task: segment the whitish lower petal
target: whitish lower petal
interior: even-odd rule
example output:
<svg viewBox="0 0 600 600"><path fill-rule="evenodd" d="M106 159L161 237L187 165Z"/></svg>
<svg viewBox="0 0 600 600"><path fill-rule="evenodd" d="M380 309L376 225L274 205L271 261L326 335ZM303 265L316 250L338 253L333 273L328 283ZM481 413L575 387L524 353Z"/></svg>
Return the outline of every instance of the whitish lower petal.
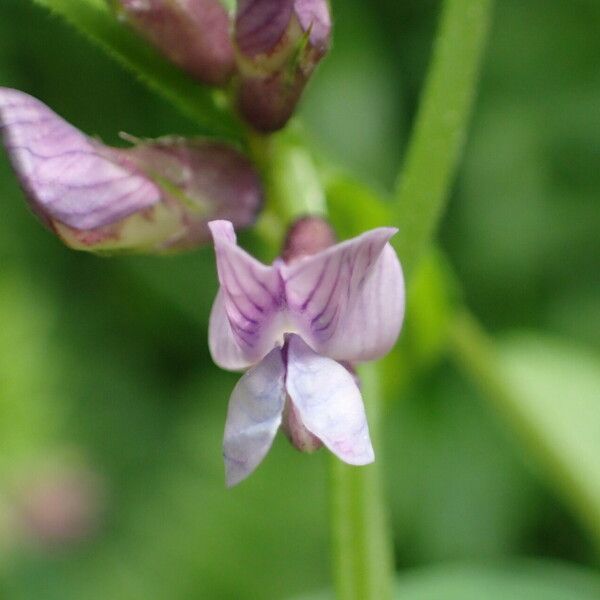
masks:
<svg viewBox="0 0 600 600"><path fill-rule="evenodd" d="M242 352L243 357L250 365L258 362L272 349L277 341L277 319L284 301L278 270L264 265L237 246L235 233L230 221L212 221L209 225L214 240L219 281L221 286L223 300L232 333Z"/></svg>
<svg viewBox="0 0 600 600"><path fill-rule="evenodd" d="M281 423L286 394L285 389L285 369L281 349L277 348L269 353L258 365L251 369L240 379L233 392L230 399L224 439L224 454L227 484L232 487L252 473L264 458L270 448Z"/></svg>
<svg viewBox="0 0 600 600"><path fill-rule="evenodd" d="M222 290L219 291L213 305L209 321L209 348L214 362L220 367L224 369L233 371L242 370L250 366L252 363L245 359L243 351L237 342L236 338L233 333L226 313Z"/></svg>
<svg viewBox="0 0 600 600"><path fill-rule="evenodd" d="M404 284L399 262L388 241L398 230L391 228L379 228L292 264L281 267L281 272L285 282L288 305L295 316L302 335L319 353L337 360L354 361L372 360L386 354L396 341L402 323L404 311Z"/></svg>
<svg viewBox="0 0 600 600"><path fill-rule="evenodd" d="M89 138L57 115L41 102L22 92L0 87L0 126L11 161L34 211L48 224L55 220L70 227L81 230L95 229L118 221L132 214L151 207L160 201L161 194L156 185L140 174L116 164L105 147Z"/></svg>
<svg viewBox="0 0 600 600"><path fill-rule="evenodd" d="M352 375L342 366L334 360L321 356L313 351L299 336L292 334L288 339L287 375L286 382L287 391L305 427L316 436L335 454L343 461L355 465L363 465L373 462L374 456L361 394Z"/></svg>

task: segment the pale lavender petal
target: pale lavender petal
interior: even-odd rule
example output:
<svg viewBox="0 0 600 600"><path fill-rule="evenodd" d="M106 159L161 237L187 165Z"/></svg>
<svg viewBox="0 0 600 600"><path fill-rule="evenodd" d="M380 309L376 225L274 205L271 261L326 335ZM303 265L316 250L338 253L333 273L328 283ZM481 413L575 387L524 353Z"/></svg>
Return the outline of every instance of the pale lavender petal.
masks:
<svg viewBox="0 0 600 600"><path fill-rule="evenodd" d="M276 268L265 266L252 257L237 245L234 229L229 221L211 221L209 226L213 236L216 254L218 275L223 295L223 300L231 330L246 362L253 364L258 362L275 346L278 340L281 311L284 301L279 273Z"/></svg>
<svg viewBox="0 0 600 600"><path fill-rule="evenodd" d="M244 357L244 353L232 331L225 308L223 296L223 291L219 290L213 305L209 321L209 349L214 362L220 367L227 370L234 371L242 370L253 364Z"/></svg>
<svg viewBox="0 0 600 600"><path fill-rule="evenodd" d="M263 459L270 448L281 423L286 394L285 389L285 369L281 349L275 348L259 364L251 369L240 379L233 392L230 399L226 424L223 449L226 469L226 478L228 486L234 486L252 473Z"/></svg>
<svg viewBox="0 0 600 600"><path fill-rule="evenodd" d="M356 362L375 359L386 354L397 340L404 314L404 284L399 262L388 241L398 230L391 228L379 228L295 263L280 268L285 283L288 305L301 334L319 353L337 360Z"/></svg>
<svg viewBox="0 0 600 600"><path fill-rule="evenodd" d="M370 439L362 398L353 376L340 364L313 351L299 336L293 334L288 337L287 373L286 382L287 392L305 427L316 436L335 454L344 462L354 465L363 465L373 462L374 454Z"/></svg>
<svg viewBox="0 0 600 600"><path fill-rule="evenodd" d="M48 223L55 220L75 229L93 229L113 223L152 206L160 201L161 194L156 185L141 174L119 165L108 148L90 139L64 120L35 98L16 90L0 88L0 126L11 161L34 211Z"/></svg>

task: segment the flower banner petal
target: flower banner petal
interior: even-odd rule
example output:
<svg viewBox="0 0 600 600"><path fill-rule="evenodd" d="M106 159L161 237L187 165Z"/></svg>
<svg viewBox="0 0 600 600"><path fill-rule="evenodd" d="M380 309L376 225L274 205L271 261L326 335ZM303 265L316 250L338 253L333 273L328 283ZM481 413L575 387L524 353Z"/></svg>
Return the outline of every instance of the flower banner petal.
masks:
<svg viewBox="0 0 600 600"><path fill-rule="evenodd" d="M232 371L239 371L251 366L251 362L245 359L243 350L239 345L234 335L229 322L226 311L223 296L223 291L219 290L211 311L209 322L209 346L210 352L215 364L224 369Z"/></svg>
<svg viewBox="0 0 600 600"><path fill-rule="evenodd" d="M281 423L286 394L285 389L285 369L281 349L275 348L259 364L245 373L236 386L231 396L225 430L223 451L225 461L227 486L234 486L252 473L264 458L270 448Z"/></svg>
<svg viewBox="0 0 600 600"><path fill-rule="evenodd" d="M218 274L225 309L233 335L242 352L241 356L250 364L254 364L263 358L275 346L278 317L282 314L281 307L284 302L279 274L276 268L264 265L252 257L237 245L235 233L232 224L228 221L211 221L209 225L214 240ZM218 357L214 356L216 363Z"/></svg>
<svg viewBox="0 0 600 600"><path fill-rule="evenodd" d="M321 356L313 351L299 336L292 334L288 339L287 374L286 383L287 391L305 427L316 436L335 454L344 462L354 465L364 465L375 461L361 394L352 375L341 365L332 359Z"/></svg>
<svg viewBox="0 0 600 600"><path fill-rule="evenodd" d="M402 323L404 311L404 284L399 262L388 241L398 230L392 228L379 228L337 245L315 255L302 259L291 265L281 266L281 272L285 283L288 305L297 318L303 336L319 353L338 360L355 361L371 360L386 354L396 341Z"/></svg>

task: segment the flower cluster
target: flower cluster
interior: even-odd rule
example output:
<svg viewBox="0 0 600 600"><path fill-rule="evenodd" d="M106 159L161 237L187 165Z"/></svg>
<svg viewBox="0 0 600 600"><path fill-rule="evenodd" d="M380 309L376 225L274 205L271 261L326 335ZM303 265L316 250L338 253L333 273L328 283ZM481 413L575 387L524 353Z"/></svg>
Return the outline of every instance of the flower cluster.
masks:
<svg viewBox="0 0 600 600"><path fill-rule="evenodd" d="M397 232L392 228L379 228L337 245L331 228L322 218L303 218L291 228L281 257L269 266L259 263L237 245L235 230L252 224L261 206L263 193L260 179L248 159L235 147L216 141L170 137L149 141L125 138L134 144L128 148L110 147L76 129L36 98L16 90L0 87L0 131L13 167L34 213L71 248L101 252L129 251L162 253L194 247L214 239L220 288L209 321L209 348L216 364L228 370L246 370L231 395L224 437L224 452L228 485L235 485L250 474L265 457L280 427L298 450L310 452L324 446L348 464L364 465L375 459L354 364L383 356L392 348L399 334L404 316L404 283L400 263L388 240ZM189 74L210 85L231 85L241 114L256 128L266 132L281 128L290 118L312 71L328 49L331 26L327 0L240 0L233 20L218 0L110 0L122 16Z"/></svg>
<svg viewBox="0 0 600 600"><path fill-rule="evenodd" d="M220 86L233 82L239 112L253 127L264 132L274 131L284 126L292 115L306 83L318 63L328 50L331 32L331 19L327 0L238 0L236 13L231 17L219 0L110 0L119 14L172 61L202 83Z"/></svg>

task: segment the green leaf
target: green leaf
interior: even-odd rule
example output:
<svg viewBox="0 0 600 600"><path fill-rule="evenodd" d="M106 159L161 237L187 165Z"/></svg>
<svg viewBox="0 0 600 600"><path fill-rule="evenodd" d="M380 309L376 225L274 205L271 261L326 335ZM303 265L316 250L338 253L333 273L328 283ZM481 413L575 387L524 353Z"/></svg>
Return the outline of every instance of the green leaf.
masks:
<svg viewBox="0 0 600 600"><path fill-rule="evenodd" d="M33 0L33 2L48 9L64 18L126 68L133 72L139 79L154 91L163 95L165 99L198 124L204 132L236 140L241 139L241 128L224 105L224 99L219 96L220 92L195 82L183 72L169 62L148 44L124 25L117 20L104 0Z"/></svg>
<svg viewBox="0 0 600 600"><path fill-rule="evenodd" d="M482 566L460 565L433 567L406 573L397 579L395 598L400 600L593 600L600 597L600 578L594 573L559 563L536 561L523 561L502 566L486 567ZM326 593L303 597L296 600L331 600L333 596Z"/></svg>
<svg viewBox="0 0 600 600"><path fill-rule="evenodd" d="M535 444L546 448L553 460L552 473L557 484L561 485L564 493L586 513L597 537L600 539L600 357L573 344L535 335L520 335L500 345L500 359L507 373L507 383L515 390L515 395L520 401L516 407L523 421L530 424L532 440Z"/></svg>
<svg viewBox="0 0 600 600"><path fill-rule="evenodd" d="M457 318L451 329L453 353L459 364L480 389L484 398L488 399L519 435L529 451L544 469L547 476L564 499L573 507L596 540L600 544L600 359L591 352L569 343L532 334L519 335L495 347L469 315L463 314Z"/></svg>

